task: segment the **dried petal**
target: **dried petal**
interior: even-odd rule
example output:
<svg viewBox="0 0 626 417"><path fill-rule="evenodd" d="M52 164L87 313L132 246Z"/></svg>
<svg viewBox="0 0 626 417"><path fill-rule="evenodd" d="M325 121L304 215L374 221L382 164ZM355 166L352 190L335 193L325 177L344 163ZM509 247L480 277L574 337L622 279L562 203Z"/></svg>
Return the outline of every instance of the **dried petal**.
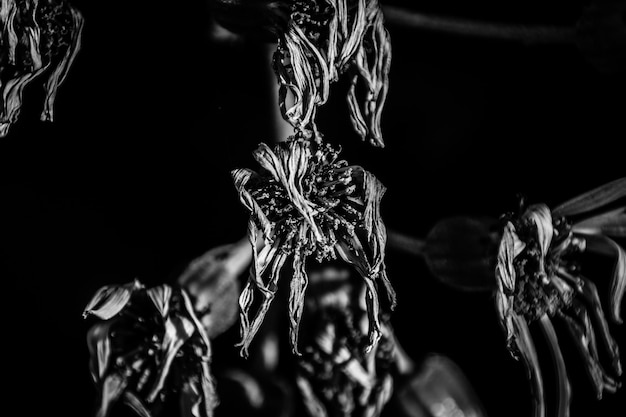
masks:
<svg viewBox="0 0 626 417"><path fill-rule="evenodd" d="M515 257L515 228L511 222L508 222L505 226L498 251L496 274L497 282L501 292L506 294L510 294L515 290L516 274L513 262Z"/></svg>
<svg viewBox="0 0 626 417"><path fill-rule="evenodd" d="M54 104L59 86L63 83L72 64L81 46L81 42L84 20L81 14L75 8L69 7L72 16L71 39L70 44L61 60L54 68L47 81L45 86L46 96L43 110L41 116L41 121L48 121L52 122L54 119Z"/></svg>
<svg viewBox="0 0 626 417"><path fill-rule="evenodd" d="M541 253L540 263L539 268L541 273L545 274L545 258L548 253L554 232L552 221L552 216L548 207L543 204L538 204L529 207L524 215L526 217L530 219L536 226L537 236Z"/></svg>
<svg viewBox="0 0 626 417"><path fill-rule="evenodd" d="M124 394L124 402L140 417L152 417L152 415L145 405L143 403L136 395L129 391L125 391Z"/></svg>
<svg viewBox="0 0 626 417"><path fill-rule="evenodd" d="M163 318L167 317L169 310L169 305L172 294L172 288L166 284L151 288L146 291L148 295Z"/></svg>
<svg viewBox="0 0 626 417"><path fill-rule="evenodd" d="M595 216L581 221L573 225L572 229L575 233L584 234L599 234L617 237L626 237L626 207L621 207Z"/></svg>
<svg viewBox="0 0 626 417"><path fill-rule="evenodd" d="M557 390L558 394L557 411L557 417L568 417L571 397L571 391L564 360L554 328L548 316L544 314L539 321L542 330L548 341L548 346L550 350L556 371L557 379Z"/></svg>
<svg viewBox="0 0 626 417"><path fill-rule="evenodd" d="M512 321L515 328L515 340L516 347L520 354L527 371L527 377L531 384L531 392L533 399L533 417L545 417L545 408L543 382L536 351L526 320L521 316L514 313L512 316Z"/></svg>
<svg viewBox="0 0 626 417"><path fill-rule="evenodd" d="M100 404L95 417L107 417L111 409L124 391L128 383L128 381L123 377L117 374L111 374L103 381L101 393Z"/></svg>
<svg viewBox="0 0 626 417"><path fill-rule="evenodd" d="M86 307L83 313L83 318L89 315L93 315L103 320L108 320L117 314L125 307L134 291L143 288L143 284L136 280L132 282L124 285L119 285L105 286L99 289Z"/></svg>
<svg viewBox="0 0 626 417"><path fill-rule="evenodd" d="M89 350L91 359L90 362L90 369L93 380L97 383L103 379L109 365L111 353L111 342L109 334L110 328L113 322L108 322L104 323L95 323L89 330L87 336L87 343Z"/></svg>
<svg viewBox="0 0 626 417"><path fill-rule="evenodd" d="M600 208L626 196L626 177L624 177L598 187L563 203L552 210L556 217L565 216L571 216L591 211Z"/></svg>

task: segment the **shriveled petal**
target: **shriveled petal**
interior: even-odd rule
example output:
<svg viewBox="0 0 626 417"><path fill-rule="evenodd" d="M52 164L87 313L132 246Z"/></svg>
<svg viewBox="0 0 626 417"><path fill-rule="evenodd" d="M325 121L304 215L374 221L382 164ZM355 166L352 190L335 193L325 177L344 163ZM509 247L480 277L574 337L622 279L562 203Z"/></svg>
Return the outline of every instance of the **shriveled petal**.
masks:
<svg viewBox="0 0 626 417"><path fill-rule="evenodd" d="M103 379L108 367L111 356L111 343L109 331L113 321L103 322L94 324L89 330L87 334L87 343L90 354L90 369L93 380L97 383Z"/></svg>
<svg viewBox="0 0 626 417"><path fill-rule="evenodd" d="M168 285L163 284L159 286L148 289L146 292L161 315L164 319L168 315L169 311L169 307L170 301L172 294L172 288Z"/></svg>
<svg viewBox="0 0 626 417"><path fill-rule="evenodd" d="M598 187L563 203L553 209L554 215L558 217L563 216L571 216L591 211L600 208L626 196L626 177L624 177Z"/></svg>
<svg viewBox="0 0 626 417"><path fill-rule="evenodd" d="M507 222L504 228L498 251L496 270L497 283L500 291L508 295L514 291L516 283L516 274L514 266L515 252L515 228L511 222Z"/></svg>
<svg viewBox="0 0 626 417"><path fill-rule="evenodd" d="M239 194L240 201L250 212L250 221L256 223L263 232L265 239L270 239L273 231L273 224L269 221L259 205L246 188L248 181L252 178L258 177L256 173L248 169L236 169L231 172L234 182L234 184Z"/></svg>
<svg viewBox="0 0 626 417"><path fill-rule="evenodd" d="M545 273L545 257L547 256L553 236L554 230L551 213L548 207L543 204L537 204L529 207L523 216L530 219L535 224L539 246L541 251L540 266L539 265L540 271Z"/></svg>
<svg viewBox="0 0 626 417"><path fill-rule="evenodd" d="M520 354L527 371L527 378L529 379L533 401L533 417L545 417L545 407L543 381L535 346L526 321L523 317L517 314L513 313L512 320L515 330L514 332L515 336L514 340L516 347Z"/></svg>
<svg viewBox="0 0 626 417"><path fill-rule="evenodd" d="M49 67L49 64L35 71L9 80L3 85L0 84L3 104L0 110L0 137L6 136L11 125L17 122L22 105L23 93L25 87L43 73Z"/></svg>
<svg viewBox="0 0 626 417"><path fill-rule="evenodd" d="M573 225L572 229L575 233L584 234L599 234L617 237L626 237L626 207L621 207L583 220Z"/></svg>
<svg viewBox="0 0 626 417"><path fill-rule="evenodd" d="M100 394L100 403L95 417L107 417L111 409L125 390L128 383L127 379L117 374L111 374L103 381Z"/></svg>
<svg viewBox="0 0 626 417"><path fill-rule="evenodd" d="M564 360L557 337L555 330L549 317L544 314L539 321L543 333L548 341L548 345L556 372L557 380L557 390L558 394L557 411L557 417L568 417L571 398L571 390L568 378Z"/></svg>
<svg viewBox="0 0 626 417"><path fill-rule="evenodd" d="M79 11L70 6L69 9L72 17L71 36L70 43L64 55L60 61L52 71L45 86L46 96L43 110L41 116L42 121L54 121L54 104L56 97L58 88L63 82L81 46L81 42L84 19Z"/></svg>
<svg viewBox="0 0 626 417"><path fill-rule="evenodd" d="M613 240L605 236L591 235L585 236L587 243L587 248L589 251L607 255L616 256L615 264L612 275L610 286L609 301L611 317L616 323L622 323L621 314L621 305L626 287L626 251Z"/></svg>
<svg viewBox="0 0 626 417"><path fill-rule="evenodd" d="M515 333L515 330L512 319L512 304L513 300L512 296L507 296L501 291L496 291L495 296L495 302L500 324L505 333L507 348L512 346Z"/></svg>
<svg viewBox="0 0 626 417"><path fill-rule="evenodd" d="M290 325L290 341L293 353L300 356L298 348L298 338L300 323L304 307L305 299L304 301L305 293L308 283L308 276L305 269L305 260L299 253L295 253L293 261L293 276L290 281L289 307Z"/></svg>
<svg viewBox="0 0 626 417"><path fill-rule="evenodd" d="M124 285L118 285L104 286L99 289L86 307L83 313L83 317L93 315L103 320L107 320L118 314L126 305L130 299L133 292L144 287L138 280L134 281Z"/></svg>
<svg viewBox="0 0 626 417"><path fill-rule="evenodd" d="M125 404L129 406L139 417L152 417L152 414L139 398L133 393L127 390L124 394L124 400Z"/></svg>
<svg viewBox="0 0 626 417"><path fill-rule="evenodd" d="M178 351L183 345L192 335L196 331L196 327L192 321L184 317L176 315L168 318L165 322L165 332L163 338L161 349L162 354L160 366L155 383L146 397L148 402L153 402L163 387L165 379L169 373L171 365Z"/></svg>

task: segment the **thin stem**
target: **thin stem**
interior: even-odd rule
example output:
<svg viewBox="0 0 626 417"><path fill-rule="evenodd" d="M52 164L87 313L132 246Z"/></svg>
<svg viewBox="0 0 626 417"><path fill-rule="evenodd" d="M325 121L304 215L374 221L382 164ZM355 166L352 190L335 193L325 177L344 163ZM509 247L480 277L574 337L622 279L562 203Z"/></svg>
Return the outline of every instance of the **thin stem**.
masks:
<svg viewBox="0 0 626 417"><path fill-rule="evenodd" d="M520 41L526 43L573 43L575 31L573 27L561 26L507 24L472 20L459 18L428 15L397 7L388 5L383 7L385 18L389 25L406 28L446 33L455 35L468 36L514 41Z"/></svg>
<svg viewBox="0 0 626 417"><path fill-rule="evenodd" d="M404 234L392 229L388 229L387 234L387 247L390 249L395 250L415 256L424 256L425 242L424 240Z"/></svg>

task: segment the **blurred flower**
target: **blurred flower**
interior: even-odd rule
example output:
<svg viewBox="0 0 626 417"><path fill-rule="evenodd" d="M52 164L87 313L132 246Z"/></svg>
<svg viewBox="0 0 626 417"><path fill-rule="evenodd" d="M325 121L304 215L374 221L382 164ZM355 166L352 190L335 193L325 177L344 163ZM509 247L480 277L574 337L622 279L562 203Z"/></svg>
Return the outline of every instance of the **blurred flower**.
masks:
<svg viewBox="0 0 626 417"><path fill-rule="evenodd" d="M238 278L249 266L252 258L252 253L248 240L245 238L237 242L213 248L191 262L185 269L178 279L178 284L185 288L193 303L194 308L210 339L214 338L228 329L236 321L238 309L238 300L240 289Z"/></svg>
<svg viewBox="0 0 626 417"><path fill-rule="evenodd" d="M353 276L347 267L338 262L334 264L322 264L310 272L310 294L307 298L303 321L303 354L298 360L296 380L306 408L311 416L317 417L328 416L379 416L392 395L396 356L396 341L387 316L381 318L382 337L374 349L368 350L367 330L369 326L363 281Z"/></svg>
<svg viewBox="0 0 626 417"><path fill-rule="evenodd" d="M22 103L23 92L26 86L44 73L49 74L45 85L46 95L41 120L53 121L53 109L58 87L63 81L80 47L83 18L79 12L63 0L2 0L0 12L1 31L0 36L0 91L2 95L2 106L0 110L0 137L6 136L11 125L17 121Z"/></svg>
<svg viewBox="0 0 626 417"><path fill-rule="evenodd" d="M569 408L570 392L565 366L556 333L551 321L555 317L562 320L580 353L599 399L604 392L613 392L621 385L614 379L622 373L618 348L610 333L595 285L581 273L578 263L580 254L586 251L612 253L617 259L610 287L609 303L611 316L616 322L620 322L620 306L626 282L626 253L611 237L626 237L626 207L606 208L626 196L626 178L622 178L577 197L551 210L544 203L522 208L520 214L509 214L504 217L506 222L498 252L496 271L497 284L496 305L509 349L515 358L522 359L527 367L535 401L535 416L544 415L543 384L536 351L528 325L534 322L538 322L549 343L557 371L559 387L558 416L566 416ZM597 337L609 356L613 377L601 364L597 347Z"/></svg>
<svg viewBox="0 0 626 417"><path fill-rule="evenodd" d="M311 257L319 261L339 258L354 266L366 283L369 320L369 346L374 347L381 335L378 292L379 282L383 284L393 308L395 295L386 274L384 259L386 231L380 215L379 207L385 188L372 174L358 166L349 166L347 162L338 159L338 153L329 145L293 137L289 141L281 143L273 149L261 143L253 155L263 169L258 173L248 169L236 169L232 174L242 203L250 212L248 232L253 251L253 262L248 282L240 295L242 347L242 354L246 355L250 343L257 332L276 293L280 274L288 257L292 260L289 304L290 326L290 339L293 351L297 353L298 328L304 305L304 297L308 282L305 262ZM249 317L256 295L262 296L253 318Z"/></svg>
<svg viewBox="0 0 626 417"><path fill-rule="evenodd" d="M277 25L278 47L274 57L274 68L280 83L280 105L283 116L297 129L315 131L315 115L317 107L324 104L329 97L330 83L337 81L341 74L351 71L351 81L348 97L351 120L354 128L362 138L377 146L384 146L380 125L381 114L387 92L391 55L390 37L384 26L384 17L377 0L297 0L292 2L278 2L278 7L287 8L284 14L289 18Z"/></svg>
<svg viewBox="0 0 626 417"><path fill-rule="evenodd" d="M413 417L485 417L486 415L482 405L472 387L460 368L450 358L440 355L431 354L422 363L419 370L412 375L403 385L396 388L395 402L397 402L399 409L394 415Z"/></svg>
<svg viewBox="0 0 626 417"><path fill-rule="evenodd" d="M160 413L168 394L179 394L181 416L211 417L217 402L213 380L209 370L211 355L211 346L207 335L194 312L189 298L183 289L162 285L147 289L138 281L124 285L105 286L98 291L85 309L84 316L93 316L101 320L92 326L88 334L88 344L91 356L90 366L92 377L100 392L100 402L96 417L107 417L116 402L120 399L141 417L155 416Z"/></svg>
<svg viewBox="0 0 626 417"><path fill-rule="evenodd" d="M390 36L384 26L384 17L378 0L297 0L293 1L249 0L212 0L212 5L217 21L235 33L254 31L257 37L273 32L278 39L278 46L273 59L274 69L280 83L279 102L282 115L298 131L316 131L315 122L316 109L328 100L331 83L337 81L341 75L347 73L351 80L347 99L352 125L361 138L376 146L384 146L380 125L383 106L386 98L391 58Z"/></svg>

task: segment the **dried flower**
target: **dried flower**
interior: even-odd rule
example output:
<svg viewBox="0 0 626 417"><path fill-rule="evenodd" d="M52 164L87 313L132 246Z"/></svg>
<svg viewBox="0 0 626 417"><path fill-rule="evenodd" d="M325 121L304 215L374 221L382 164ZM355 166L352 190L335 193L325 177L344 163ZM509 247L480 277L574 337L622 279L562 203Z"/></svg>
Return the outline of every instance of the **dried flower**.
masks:
<svg viewBox="0 0 626 417"><path fill-rule="evenodd" d="M303 330L303 353L298 362L296 381L308 412L314 417L337 416L379 416L391 396L393 389L393 375L396 359L396 341L387 316L381 318L382 337L374 349L368 351L367 330L369 326L365 303L365 288L362 281L353 275L346 266L337 261L337 265L323 264L310 272L310 294L306 301Z"/></svg>
<svg viewBox="0 0 626 417"><path fill-rule="evenodd" d="M120 399L141 417L158 415L169 393L179 393L181 416L210 417L217 403L214 385L209 369L211 354L211 346L207 335L195 314L190 300L183 289L162 285L147 289L138 281L124 285L105 286L97 292L86 308L84 316L94 316L101 320L92 326L88 335L88 344L91 356L90 366L93 379L100 391L101 400L96 417L106 417L116 402Z"/></svg>
<svg viewBox="0 0 626 417"><path fill-rule="evenodd" d="M570 391L565 366L556 333L550 321L556 317L564 323L582 357L598 398L605 392L614 392L620 385L616 379L622 373L618 348L610 333L595 285L583 275L578 265L579 255L585 251L613 253L617 259L610 287L609 305L612 318L620 323L620 306L626 283L626 253L611 237L626 237L626 206L607 210L607 206L626 196L626 177L590 191L551 210L545 204L535 204L523 209L520 215L509 214L505 217L506 223L499 248L496 271L497 284L496 305L509 349L515 358L522 358L528 369L535 401L535 416L543 415L544 406L542 377L535 348L528 325L537 321L548 340L558 373L559 388L558 415L565 416L569 410ZM597 348L597 338L609 356L613 376L602 367Z"/></svg>
<svg viewBox="0 0 626 417"><path fill-rule="evenodd" d="M46 95L41 120L46 121L53 121L53 109L58 87L63 81L79 49L83 22L81 14L64 0L2 0L0 19L2 26L0 34L0 91L2 95L2 106L0 110L0 137L6 136L11 125L16 122L19 116L24 88L30 83L43 74L48 73L48 79L45 84Z"/></svg>
<svg viewBox="0 0 626 417"><path fill-rule="evenodd" d="M274 68L280 83L279 99L282 116L298 130L315 130L315 109L327 101L331 83L337 81L340 75L348 71L352 72L348 100L352 125L362 139L376 146L384 146L380 125L382 110L386 98L391 57L391 47L389 35L384 26L384 17L377 0L299 0L289 3L288 20L278 27L278 47L274 57Z"/></svg>
<svg viewBox="0 0 626 417"><path fill-rule="evenodd" d="M289 309L290 321L290 339L293 351L297 353L298 328L304 304L304 298L308 280L305 262L310 258L320 261L339 258L354 266L366 283L369 320L369 348L376 344L381 334L379 316L378 284L382 281L393 309L395 296L385 271L384 254L386 231L380 215L380 204L385 188L372 174L358 166L349 166L347 162L338 159L338 152L320 140L312 142L293 136L289 141L281 143L273 149L261 143L253 155L263 169L258 173L248 169L238 169L231 172L242 203L250 212L248 236L253 249L253 261L249 279L240 296L242 347L242 354L246 355L250 343L259 328L276 292L280 274L286 261L291 257L293 270L290 285ZM262 296L253 318L249 318L256 296Z"/></svg>

